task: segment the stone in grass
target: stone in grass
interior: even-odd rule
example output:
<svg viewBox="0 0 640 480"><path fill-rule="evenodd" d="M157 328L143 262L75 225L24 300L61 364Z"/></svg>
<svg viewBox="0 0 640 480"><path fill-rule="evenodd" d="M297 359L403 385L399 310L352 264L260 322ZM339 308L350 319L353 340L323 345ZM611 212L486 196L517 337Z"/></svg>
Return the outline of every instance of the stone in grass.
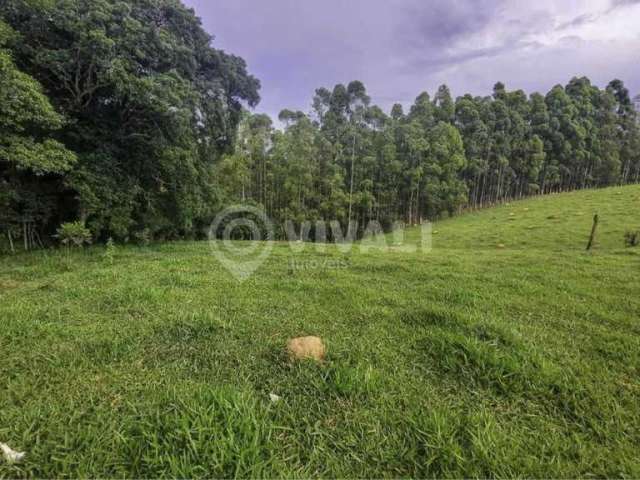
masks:
<svg viewBox="0 0 640 480"><path fill-rule="evenodd" d="M498 244L497 247L499 249L503 249L507 247L503 244Z"/></svg>
<svg viewBox="0 0 640 480"><path fill-rule="evenodd" d="M306 337L294 338L288 341L287 348L290 358L296 360L312 359L319 362L323 361L326 353L326 348L320 337L310 336Z"/></svg>

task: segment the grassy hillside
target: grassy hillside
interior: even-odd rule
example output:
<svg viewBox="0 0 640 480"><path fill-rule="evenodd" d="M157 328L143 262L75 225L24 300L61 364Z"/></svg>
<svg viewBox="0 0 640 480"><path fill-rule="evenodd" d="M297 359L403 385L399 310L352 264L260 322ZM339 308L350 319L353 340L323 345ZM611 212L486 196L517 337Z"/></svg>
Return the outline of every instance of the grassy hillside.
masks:
<svg viewBox="0 0 640 480"><path fill-rule="evenodd" d="M640 249L624 249L623 231L640 227L640 186L541 197L463 216L436 224L431 254L339 252L336 248L296 253L279 243L265 264L247 281L239 284L216 260L206 242L119 248L111 260L100 246L77 253L43 252L2 258L0 276L0 441L27 452L26 461L13 467L0 462L0 477L186 477L255 476L394 477L525 476L529 477L640 476ZM326 364L290 364L283 350L287 338L307 334L321 335L330 350ZM591 254L584 251L594 212L602 216L597 245ZM269 392L282 396L282 402L270 403Z"/></svg>
<svg viewBox="0 0 640 480"><path fill-rule="evenodd" d="M503 243L508 250L519 250L576 251L581 252L585 249L595 213L600 215L597 239L598 253L611 253L624 247L624 233L629 230L640 230L640 186L625 187L571 192L537 197L471 213L439 224L435 230L434 244L435 248L470 249L493 249Z"/></svg>

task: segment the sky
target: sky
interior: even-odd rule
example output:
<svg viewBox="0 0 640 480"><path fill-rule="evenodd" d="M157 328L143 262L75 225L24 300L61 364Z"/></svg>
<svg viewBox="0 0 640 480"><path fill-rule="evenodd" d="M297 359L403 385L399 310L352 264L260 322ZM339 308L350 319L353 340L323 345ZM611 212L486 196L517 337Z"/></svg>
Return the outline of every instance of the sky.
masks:
<svg viewBox="0 0 640 480"><path fill-rule="evenodd" d="M505 83L508 89L545 92L558 83L565 84L574 76L586 76L602 88L615 77L623 80L634 96L640 93L640 0L183 0L202 20L204 28L214 36L213 46L243 57L247 62L250 73L260 79L262 100L256 110L276 117L283 108L309 112L315 89L359 79L365 84L373 102L388 111L395 102L408 107L423 90L433 94L439 85L447 83L455 96L465 94L488 95L497 81Z"/></svg>

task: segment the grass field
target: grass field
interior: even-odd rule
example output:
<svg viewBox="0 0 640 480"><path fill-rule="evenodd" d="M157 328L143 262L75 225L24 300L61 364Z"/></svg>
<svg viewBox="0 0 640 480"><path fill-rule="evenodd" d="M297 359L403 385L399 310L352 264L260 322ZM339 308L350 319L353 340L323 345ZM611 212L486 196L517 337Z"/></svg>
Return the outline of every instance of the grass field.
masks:
<svg viewBox="0 0 640 480"><path fill-rule="evenodd" d="M623 236L626 229L640 229L640 186L635 186L534 198L440 222L435 227L431 254L339 252L336 248L298 253L279 243L265 264L247 281L239 284L216 260L206 242L118 248L111 262L97 246L82 252L47 251L1 258L0 276L0 441L27 452L24 463L11 466L0 462L0 477L588 477L640 477L640 248L624 248ZM288 338L301 335L322 335L329 348L327 362L290 364L283 348ZM601 216L596 249L584 252L595 212ZM283 401L271 403L269 393L280 395Z"/></svg>

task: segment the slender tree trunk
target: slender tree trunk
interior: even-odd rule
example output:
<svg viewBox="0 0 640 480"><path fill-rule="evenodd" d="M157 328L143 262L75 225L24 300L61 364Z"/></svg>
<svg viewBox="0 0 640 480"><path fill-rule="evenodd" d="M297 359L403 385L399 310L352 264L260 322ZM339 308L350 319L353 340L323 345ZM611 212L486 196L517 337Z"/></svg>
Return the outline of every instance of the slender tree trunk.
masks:
<svg viewBox="0 0 640 480"><path fill-rule="evenodd" d="M422 221L421 220L421 215L420 194L420 184L419 182L417 186L416 201L416 207L415 212L416 224L417 224Z"/></svg>
<svg viewBox="0 0 640 480"><path fill-rule="evenodd" d="M473 198L473 205L476 210L478 206L479 186L479 173L476 172L475 176L474 177Z"/></svg>
<svg viewBox="0 0 640 480"><path fill-rule="evenodd" d="M413 203L413 193L414 195L413 187L410 192L409 209L409 225L412 225L413 223L412 211Z"/></svg>
<svg viewBox="0 0 640 480"><path fill-rule="evenodd" d="M10 230L7 231L7 236L9 241L10 247L12 253L15 254L15 249L12 236Z"/></svg>
<svg viewBox="0 0 640 480"><path fill-rule="evenodd" d="M27 251L29 250L29 243L27 233L27 225L26 221L23 221L23 238L24 250Z"/></svg>
<svg viewBox="0 0 640 480"><path fill-rule="evenodd" d="M266 154L263 153L263 180L264 200L263 204L267 214L269 213L268 206L268 197L267 174L267 158Z"/></svg>
<svg viewBox="0 0 640 480"><path fill-rule="evenodd" d="M35 248L36 246L35 232L34 234L35 229L33 225L31 224L29 224L28 228L29 238L30 244L32 248Z"/></svg>
<svg viewBox="0 0 640 480"><path fill-rule="evenodd" d="M40 236L37 230L35 229L34 228L34 232L35 238L36 238L38 243L43 250L44 248L44 246Z"/></svg>
<svg viewBox="0 0 640 480"><path fill-rule="evenodd" d="M347 230L347 234L348 238L351 238L351 227L352 209L352 205L354 182L354 172L355 158L356 136L354 132L353 141L352 153L351 166L350 185L349 204L348 223Z"/></svg>

